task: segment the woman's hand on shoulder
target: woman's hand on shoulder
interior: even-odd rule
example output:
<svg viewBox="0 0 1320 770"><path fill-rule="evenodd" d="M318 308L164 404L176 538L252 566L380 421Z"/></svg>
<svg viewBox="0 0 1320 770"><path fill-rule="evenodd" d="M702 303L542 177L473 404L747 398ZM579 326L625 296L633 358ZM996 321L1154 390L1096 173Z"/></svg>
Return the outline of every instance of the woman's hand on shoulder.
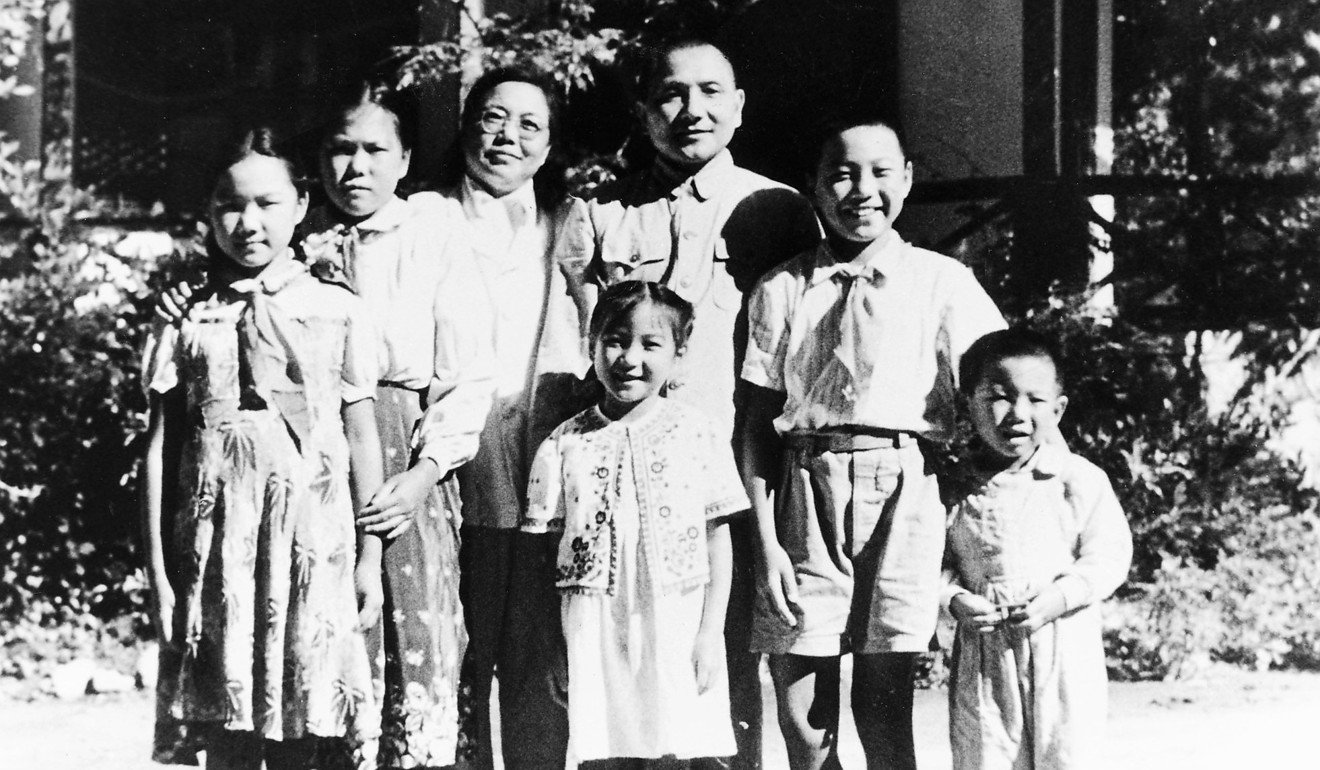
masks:
<svg viewBox="0 0 1320 770"><path fill-rule="evenodd" d="M162 293L154 306L155 315L160 319L171 324L179 323L186 317L189 305L194 292L191 286L186 282L180 282Z"/></svg>

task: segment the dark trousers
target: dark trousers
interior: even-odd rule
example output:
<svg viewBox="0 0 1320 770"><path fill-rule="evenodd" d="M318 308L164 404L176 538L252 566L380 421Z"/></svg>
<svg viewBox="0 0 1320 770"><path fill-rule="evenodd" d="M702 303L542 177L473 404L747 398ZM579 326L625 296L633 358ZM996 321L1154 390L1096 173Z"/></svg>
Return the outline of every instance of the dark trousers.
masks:
<svg viewBox="0 0 1320 770"><path fill-rule="evenodd" d="M693 770L760 770L762 757L762 699L759 672L761 655L750 651L751 623L755 582L755 524L749 515L730 523L733 559L732 581L726 618L725 635L731 715L737 750L736 756L725 758L707 758L692 760Z"/></svg>
<svg viewBox="0 0 1320 770"><path fill-rule="evenodd" d="M463 720L460 752L476 770L493 768L490 704L493 677L498 677L502 757L508 770L564 770L568 739L567 711L557 700L550 681L550 663L559 652L553 641L561 636L559 602L547 563L554 555L547 550L548 536L524 534L516 530L464 525L460 555L460 588L469 638L460 679Z"/></svg>

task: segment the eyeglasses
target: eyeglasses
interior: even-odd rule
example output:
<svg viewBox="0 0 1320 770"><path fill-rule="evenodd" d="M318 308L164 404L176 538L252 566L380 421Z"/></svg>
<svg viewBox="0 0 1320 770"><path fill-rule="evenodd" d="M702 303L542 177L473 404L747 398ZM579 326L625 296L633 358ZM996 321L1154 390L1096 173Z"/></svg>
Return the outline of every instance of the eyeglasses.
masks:
<svg viewBox="0 0 1320 770"><path fill-rule="evenodd" d="M507 113L495 111L487 111L482 113L478 119L478 124L482 132L486 134L496 134L502 132L511 122L515 124L518 135L524 139L535 138L549 128L538 121L528 117L515 118Z"/></svg>

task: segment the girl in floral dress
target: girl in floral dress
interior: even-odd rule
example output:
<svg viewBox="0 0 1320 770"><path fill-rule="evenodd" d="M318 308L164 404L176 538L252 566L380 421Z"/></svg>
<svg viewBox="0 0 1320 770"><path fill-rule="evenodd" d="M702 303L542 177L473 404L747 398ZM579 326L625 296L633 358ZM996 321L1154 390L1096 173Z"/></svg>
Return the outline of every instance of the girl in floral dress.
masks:
<svg viewBox="0 0 1320 770"><path fill-rule="evenodd" d="M458 589L460 500L453 470L474 456L493 392L491 353L483 341L489 339L490 316L468 288L479 280L452 213L438 194L426 191L400 198L396 189L409 170L414 112L406 98L369 80L351 85L335 102L319 148L319 172L328 204L311 210L302 226L304 256L313 274L344 285L358 294L380 335L381 358L375 410L386 480L359 515L365 531L384 537L383 572L385 607L380 625L368 632L375 698L382 709L382 735L374 761L369 746L358 762L388 768L442 767L454 764L458 734L458 673L467 641ZM177 317L189 294L185 284L163 297L157 311L165 318ZM464 318L464 323L438 334L437 317L441 308ZM414 438L414 428L425 412L429 416L426 436ZM440 298L441 281L452 290Z"/></svg>
<svg viewBox="0 0 1320 770"><path fill-rule="evenodd" d="M589 325L593 365L606 393L599 404L564 423L541 445L532 467L525 532L561 531L556 582L562 597L562 623L566 646L570 751L590 767L624 767L666 757L681 759L731 755L736 750L730 723L723 632L732 568L727 518L749 507L727 440L720 440L713 422L690 407L661 397L692 328L692 306L663 285L633 281L618 284L602 294Z"/></svg>
<svg viewBox="0 0 1320 770"><path fill-rule="evenodd" d="M295 257L289 242L308 205L288 161L275 152L269 131L257 130L246 135L218 176L209 205L211 227L209 281L180 324L160 327L151 335L144 371L151 398L144 509L155 619L162 642L155 760L196 765L196 750L205 750L208 768L302 768L347 755L344 749L369 741L379 732L363 629L375 625L381 604L380 540L372 534L355 538L354 511L381 482L380 451L373 411L377 358L375 334L360 302L349 291L316 280ZM164 433L179 429L186 436L179 471L179 509L163 511Z"/></svg>
<svg viewBox="0 0 1320 770"><path fill-rule="evenodd" d="M379 768L441 767L454 764L458 732L458 675L466 640L458 589L460 501L454 470L474 456L493 392L486 311L462 288L480 280L440 195L427 191L400 198L395 190L409 169L411 112L400 96L382 87L364 83L343 95L324 133L320 150L320 177L330 204L309 213L304 244L312 271L338 275L360 295L381 332L384 353L376 397L376 417L384 454L385 484L371 499L358 522L368 531L385 535L384 568L385 608L382 625L370 635L377 695L384 709L378 759ZM460 329L437 334L437 302L468 320ZM427 441L413 441L414 427L429 409ZM451 289L441 301L438 294L442 281Z"/></svg>

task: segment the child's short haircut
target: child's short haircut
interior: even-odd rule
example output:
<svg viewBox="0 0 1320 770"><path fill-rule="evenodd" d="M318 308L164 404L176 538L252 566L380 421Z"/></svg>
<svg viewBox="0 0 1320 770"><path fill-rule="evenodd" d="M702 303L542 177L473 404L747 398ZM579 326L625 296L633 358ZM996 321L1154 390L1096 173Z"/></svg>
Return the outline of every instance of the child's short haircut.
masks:
<svg viewBox="0 0 1320 770"><path fill-rule="evenodd" d="M901 126L897 121L875 114L851 114L842 116L834 116L821 121L805 133L809 142L808 146L814 148L815 152L806 161L809 165L805 168L808 178L814 178L819 163L829 142L836 140L843 132L860 127L878 127L887 129L893 133L897 140L904 159L908 158L907 141Z"/></svg>
<svg viewBox="0 0 1320 770"><path fill-rule="evenodd" d="M1042 358L1048 360L1054 369L1056 381L1062 389L1062 379L1060 375L1060 357L1054 344L1048 337L1026 328L1015 327L988 333L970 345L961 358L959 368L959 386L962 393L970 397L988 369L994 363L1011 358Z"/></svg>
<svg viewBox="0 0 1320 770"><path fill-rule="evenodd" d="M692 331L694 312L692 304L662 284L643 281L624 281L609 287L600 295L590 320L589 329L589 339L593 348L604 333L639 305L650 304L665 309L670 321L676 348L683 348Z"/></svg>

